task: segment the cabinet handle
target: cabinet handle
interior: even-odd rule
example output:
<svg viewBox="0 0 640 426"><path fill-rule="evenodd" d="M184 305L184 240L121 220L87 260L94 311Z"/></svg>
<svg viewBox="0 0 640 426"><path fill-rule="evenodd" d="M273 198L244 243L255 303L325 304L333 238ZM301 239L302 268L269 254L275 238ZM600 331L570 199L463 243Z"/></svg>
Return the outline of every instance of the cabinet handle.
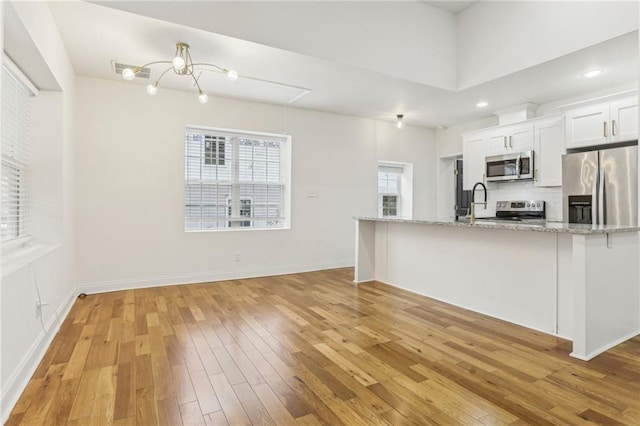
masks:
<svg viewBox="0 0 640 426"><path fill-rule="evenodd" d="M607 127L607 122L605 122L607 121L603 122L603 129L604 137L607 137L608 136Z"/></svg>
<svg viewBox="0 0 640 426"><path fill-rule="evenodd" d="M503 144L505 149L507 149L507 136L504 136L504 139Z"/></svg>
<svg viewBox="0 0 640 426"><path fill-rule="evenodd" d="M535 169L534 172L534 181L537 182L538 182L538 169Z"/></svg>
<svg viewBox="0 0 640 426"><path fill-rule="evenodd" d="M616 121L614 120L612 120L612 136L615 136L616 134Z"/></svg>
<svg viewBox="0 0 640 426"><path fill-rule="evenodd" d="M509 136L509 147L512 148L512 136Z"/></svg>

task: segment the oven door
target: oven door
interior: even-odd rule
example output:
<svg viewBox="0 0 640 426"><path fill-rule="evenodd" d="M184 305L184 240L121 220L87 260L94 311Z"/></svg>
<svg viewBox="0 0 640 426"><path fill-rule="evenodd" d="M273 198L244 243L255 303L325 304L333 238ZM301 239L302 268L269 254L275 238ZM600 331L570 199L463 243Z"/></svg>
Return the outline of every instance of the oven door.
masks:
<svg viewBox="0 0 640 426"><path fill-rule="evenodd" d="M508 181L533 179L533 150L524 152L486 157L486 180L490 182L501 181Z"/></svg>

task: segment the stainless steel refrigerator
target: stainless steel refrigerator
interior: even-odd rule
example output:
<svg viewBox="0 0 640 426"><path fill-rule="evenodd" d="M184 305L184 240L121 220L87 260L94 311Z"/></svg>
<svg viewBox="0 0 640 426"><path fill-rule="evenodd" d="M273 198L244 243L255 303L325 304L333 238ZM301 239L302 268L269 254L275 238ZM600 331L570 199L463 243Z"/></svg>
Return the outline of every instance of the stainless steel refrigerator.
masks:
<svg viewBox="0 0 640 426"><path fill-rule="evenodd" d="M562 164L563 186L563 221L570 223L585 223L595 225L637 225L638 215L638 197L637 190L638 186L637 163L638 157L637 146L598 150L564 155Z"/></svg>

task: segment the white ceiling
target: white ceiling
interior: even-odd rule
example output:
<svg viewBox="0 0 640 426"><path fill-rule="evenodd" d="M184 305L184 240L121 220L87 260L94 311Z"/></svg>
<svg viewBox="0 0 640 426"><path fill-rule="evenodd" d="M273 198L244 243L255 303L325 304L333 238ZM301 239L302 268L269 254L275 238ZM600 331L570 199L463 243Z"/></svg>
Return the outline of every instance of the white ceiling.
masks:
<svg viewBox="0 0 640 426"><path fill-rule="evenodd" d="M480 0L470 1L465 1L450 0L446 1L423 1L425 3L438 8L454 14L457 14L466 9L472 5L478 2Z"/></svg>
<svg viewBox="0 0 640 426"><path fill-rule="evenodd" d="M430 127L447 126L487 117L491 111L476 109L475 103L482 99L490 102L492 111L527 102L541 104L631 82L637 81L638 57L638 34L632 33L510 75L462 91L446 90L372 70L289 51L94 4L76 1L51 3L51 8L77 74L123 81L121 77L113 73L112 61L140 64L156 60L170 60L174 52L174 44L179 41L190 43L194 62L210 62L228 68L233 68L250 79L233 83L213 73L206 73L199 82L210 95L256 99L273 103L392 121L396 114L403 113L408 124ZM192 84L168 73L159 86L181 90L193 90ZM597 79L584 80L578 74L594 64L605 66L607 71ZM456 8L471 7L474 2L454 2ZM149 81L135 81L126 84L139 84L142 91ZM156 77L164 68L152 68L152 79ZM136 7L145 8L139 2Z"/></svg>

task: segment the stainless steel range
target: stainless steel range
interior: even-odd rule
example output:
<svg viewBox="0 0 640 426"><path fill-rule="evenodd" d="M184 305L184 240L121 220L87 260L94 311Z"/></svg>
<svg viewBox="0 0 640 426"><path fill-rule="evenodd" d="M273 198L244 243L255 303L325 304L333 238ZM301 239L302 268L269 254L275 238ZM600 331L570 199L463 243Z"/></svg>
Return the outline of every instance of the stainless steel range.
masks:
<svg viewBox="0 0 640 426"><path fill-rule="evenodd" d="M477 218L475 219L492 220L530 221L544 221L546 217L546 208L545 201L541 200L513 200L509 201L496 201L496 216L488 218Z"/></svg>

